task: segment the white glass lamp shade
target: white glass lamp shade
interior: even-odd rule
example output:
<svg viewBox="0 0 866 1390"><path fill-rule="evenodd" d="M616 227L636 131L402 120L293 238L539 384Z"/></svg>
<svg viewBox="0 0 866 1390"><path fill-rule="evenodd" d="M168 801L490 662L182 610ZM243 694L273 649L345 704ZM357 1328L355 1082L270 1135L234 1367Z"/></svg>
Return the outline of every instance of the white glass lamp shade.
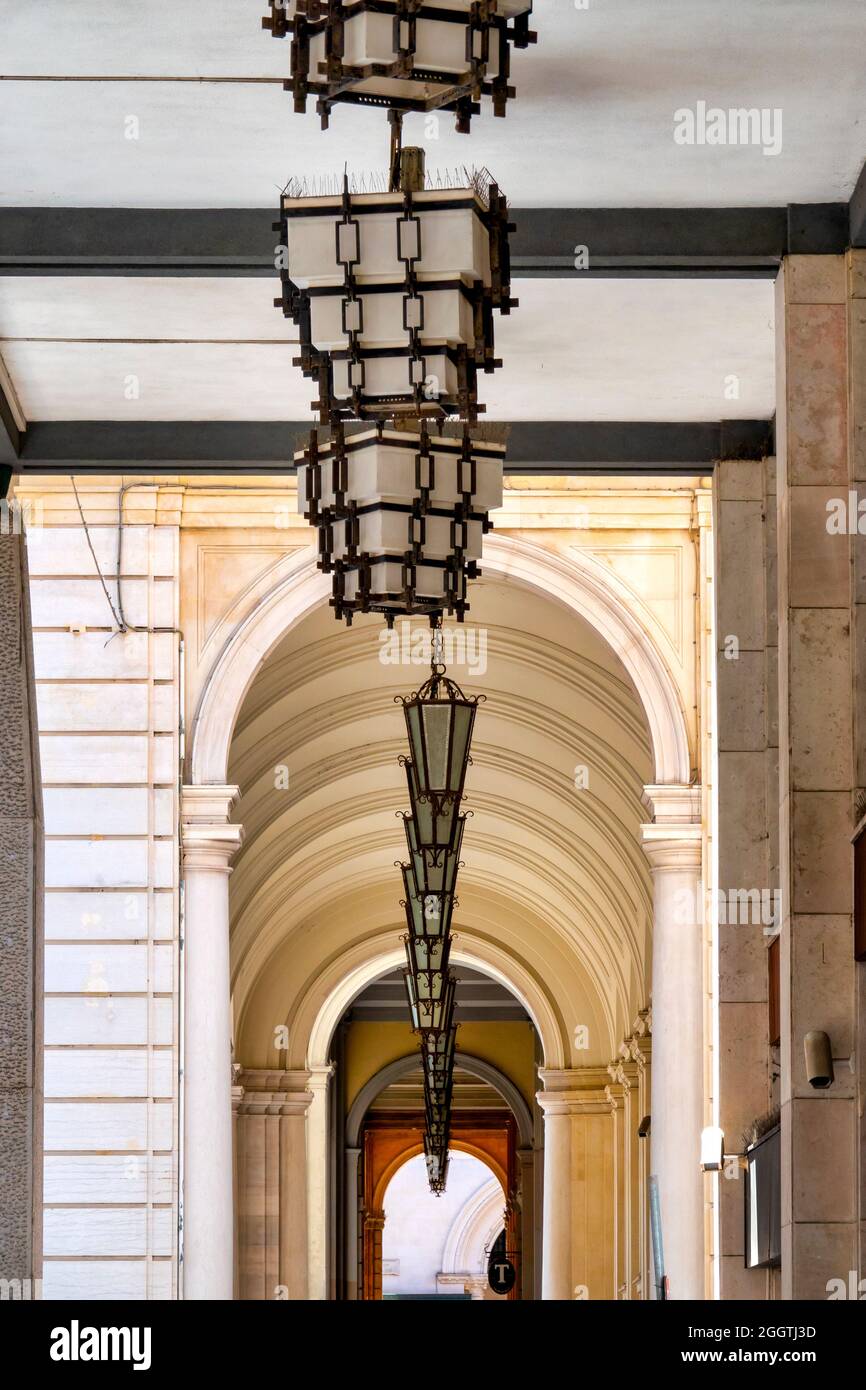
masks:
<svg viewBox="0 0 866 1390"><path fill-rule="evenodd" d="M475 312L471 298L461 280L448 289L425 289L423 281L418 284L415 294L407 297L402 285L392 291L387 289L363 293L363 286L356 292L361 309L352 309L341 285L337 293L311 291L310 296L310 340L317 351L331 353L348 350L350 327L359 334L359 343L362 350L405 347L410 339L409 325L418 327L423 344L463 345L475 348Z"/></svg>
<svg viewBox="0 0 866 1390"><path fill-rule="evenodd" d="M344 286L349 268L360 293L366 283L404 283L407 256L418 278L433 281L464 279L490 285L490 235L484 223L483 204L474 188L426 190L412 193L412 214L419 226L416 233L406 222L403 193L367 193L350 195L351 222L344 221L343 200L339 195L282 198L283 237L287 250L288 276L299 289Z"/></svg>
<svg viewBox="0 0 866 1390"><path fill-rule="evenodd" d="M345 489L335 488L332 445L319 447L319 478L313 478L303 450L296 453L299 511L306 516L311 495L316 495L319 511L339 514L350 502L359 508L382 502L411 504L421 496L422 488L431 508L452 508L468 494L473 509L482 514L501 507L505 446L489 443L473 443L474 488L467 494L466 490L473 480L471 468L462 459L462 441L434 435L429 436L430 460L422 458L418 467L422 436L415 433L369 429L346 438ZM317 495L312 485L319 483Z"/></svg>

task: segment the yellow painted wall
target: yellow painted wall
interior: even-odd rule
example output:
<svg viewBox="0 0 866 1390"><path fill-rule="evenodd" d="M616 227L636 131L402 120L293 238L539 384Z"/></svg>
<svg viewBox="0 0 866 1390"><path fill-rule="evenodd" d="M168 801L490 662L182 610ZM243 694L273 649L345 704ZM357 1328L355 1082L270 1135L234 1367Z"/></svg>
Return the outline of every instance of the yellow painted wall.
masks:
<svg viewBox="0 0 866 1390"><path fill-rule="evenodd" d="M460 1023L457 1035L457 1050L476 1056L501 1070L518 1088L531 1107L538 1085L535 1071L534 1030L529 1022L485 1022ZM406 1023L388 1022L351 1023L347 1033L345 1054L347 1110L369 1078L383 1067L403 1056L418 1052L418 1040Z"/></svg>

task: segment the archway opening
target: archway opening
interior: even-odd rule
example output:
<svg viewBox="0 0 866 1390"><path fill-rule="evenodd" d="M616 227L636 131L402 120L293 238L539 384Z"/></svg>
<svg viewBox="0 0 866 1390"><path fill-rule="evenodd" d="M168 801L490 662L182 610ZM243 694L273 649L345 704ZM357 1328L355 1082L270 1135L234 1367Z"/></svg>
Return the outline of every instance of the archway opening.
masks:
<svg viewBox="0 0 866 1390"><path fill-rule="evenodd" d="M383 1208L385 1221L382 1242L382 1296L383 1300L456 1299L501 1299L490 1287L487 1276L489 1260L497 1254L504 1260L507 1248L505 1236L505 1194L498 1179L491 1175L489 1167L474 1155L458 1150L451 1153L448 1184L442 1196L430 1194L423 1155L413 1155L394 1173L384 1195Z"/></svg>
<svg viewBox="0 0 866 1390"><path fill-rule="evenodd" d="M533 1297L534 1214L537 1203L534 1145L540 1126L534 1100L535 1076L540 1050L538 1034L520 1001L497 981L476 970L456 966L458 1041L452 1096L451 1160L445 1194L439 1199L430 1194L421 1152L424 1127L423 1082L417 1042L408 1027L402 977L392 970L368 985L347 1009L334 1035L333 1120L340 1147L332 1167L332 1215L339 1229L336 1253L336 1296L376 1300L394 1294L423 1297L469 1295L477 1299L486 1284L486 1258L502 1228L507 1231L507 1249L519 1276L511 1297ZM410 1254L413 1204L419 1256ZM389 1258L385 1252L389 1240L399 1252ZM481 1185L484 1199L480 1215L476 1208ZM483 1167L483 1183L478 1179L477 1164Z"/></svg>

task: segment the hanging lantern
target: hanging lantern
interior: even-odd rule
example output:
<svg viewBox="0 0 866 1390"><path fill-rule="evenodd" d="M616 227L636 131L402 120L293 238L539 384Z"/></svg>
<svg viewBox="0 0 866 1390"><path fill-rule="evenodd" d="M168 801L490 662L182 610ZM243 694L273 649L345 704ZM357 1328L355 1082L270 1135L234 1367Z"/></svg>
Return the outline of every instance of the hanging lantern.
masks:
<svg viewBox="0 0 866 1390"><path fill-rule="evenodd" d="M456 982L454 976L445 971L414 972L407 969L404 973L414 1031L441 1031L449 1028L452 1020Z"/></svg>
<svg viewBox="0 0 866 1390"><path fill-rule="evenodd" d="M446 677L444 665L433 662L431 676L420 689L407 699L400 697L403 707L410 747L411 776L420 799L429 798L439 803L459 803L462 796L477 705L483 697L465 695L457 684Z"/></svg>
<svg viewBox="0 0 866 1390"><path fill-rule="evenodd" d="M436 857L422 849L419 844L415 816L403 814L403 818L414 892L420 899L431 893L454 893L459 865L466 817L462 814L456 817L453 839L453 849L444 851Z"/></svg>
<svg viewBox="0 0 866 1390"><path fill-rule="evenodd" d="M441 1193L445 1189L448 1165L448 1154L447 1145L443 1146L434 1145L425 1133L424 1144L425 1156L429 1185L434 1193Z"/></svg>
<svg viewBox="0 0 866 1390"><path fill-rule="evenodd" d="M346 438L338 431L327 444L319 445L313 436L310 449L296 453L299 509L318 530L319 568L333 575L332 605L336 616L350 623L354 612L382 612L390 626L397 614L420 613L434 619L447 610L462 618L467 608L467 580L478 576L483 534L490 529L489 511L502 504L503 445L428 435L423 427L419 433L371 428Z"/></svg>
<svg viewBox="0 0 866 1390"><path fill-rule="evenodd" d="M452 1068L456 1049L456 1025L451 1023L449 1027L436 1033L428 1031L422 1035L421 1050L425 1076L437 1074Z"/></svg>
<svg viewBox="0 0 866 1390"><path fill-rule="evenodd" d="M454 797L439 797L434 794L422 795L417 786L414 767L410 759L403 759L406 772L413 821L415 822L415 833L419 846L432 862L440 861L446 856L453 853L459 831L459 825L461 818L459 814L460 800Z"/></svg>
<svg viewBox="0 0 866 1390"><path fill-rule="evenodd" d="M294 111L305 112L308 96L314 96L323 129L327 128L332 107L338 103L380 106L400 111L454 110L457 131L468 132L472 115L479 112L481 96L491 97L494 115L505 116L507 99L515 96L515 88L509 84L511 47L524 48L537 39L529 28L532 0L301 0L270 0L270 12L261 23L276 39L291 36L290 77L283 86L294 95Z"/></svg>
<svg viewBox="0 0 866 1390"><path fill-rule="evenodd" d="M282 296L274 302L298 327L301 353L295 364L319 385L319 420L457 415L475 421L478 413L477 373L501 366L494 349L493 309L506 314L518 303L510 297L509 221L506 200L486 169L453 178L453 186L426 186L422 150L401 150L401 185L393 191L367 191L351 191L347 175L341 191L313 193L303 181L292 181L281 198L280 216Z"/></svg>
<svg viewBox="0 0 866 1390"><path fill-rule="evenodd" d="M450 942L450 927L454 901L451 893L430 893L421 898L415 893L410 870L406 864L402 866L406 896L405 903L409 933L406 939L407 953L410 970L423 971L440 971L446 968Z"/></svg>

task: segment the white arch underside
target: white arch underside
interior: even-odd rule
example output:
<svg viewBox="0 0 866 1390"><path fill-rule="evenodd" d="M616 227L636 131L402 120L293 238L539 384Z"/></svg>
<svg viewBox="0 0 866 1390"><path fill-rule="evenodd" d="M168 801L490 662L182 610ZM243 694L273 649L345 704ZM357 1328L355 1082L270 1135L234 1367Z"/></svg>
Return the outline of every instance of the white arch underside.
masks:
<svg viewBox="0 0 866 1390"><path fill-rule="evenodd" d="M688 784L691 780L691 760L687 728L676 684L653 639L634 613L634 597L619 578L591 556L576 549L568 559L540 546L513 536L494 536L484 542L484 569L536 590L582 616L609 645L628 671L644 708L651 736L656 784ZM245 695L265 658L299 620L330 597L330 579L317 571L312 547L262 601L226 642L205 684L193 723L189 781L194 785L223 785L226 780L232 733Z"/></svg>

